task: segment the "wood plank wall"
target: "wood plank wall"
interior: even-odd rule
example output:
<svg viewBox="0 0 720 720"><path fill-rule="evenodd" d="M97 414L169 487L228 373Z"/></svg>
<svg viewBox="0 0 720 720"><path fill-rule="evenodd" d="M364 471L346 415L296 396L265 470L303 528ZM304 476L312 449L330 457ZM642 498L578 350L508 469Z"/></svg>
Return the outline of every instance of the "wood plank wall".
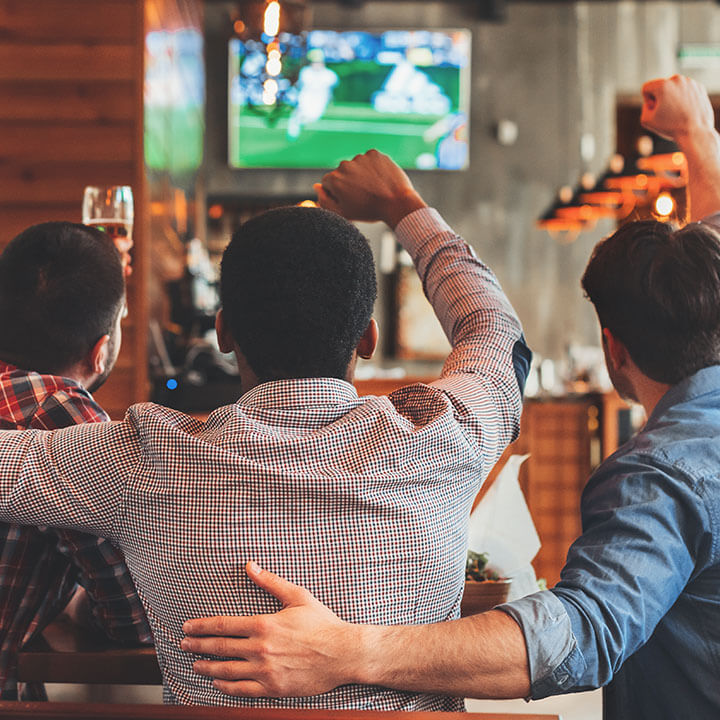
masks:
<svg viewBox="0 0 720 720"><path fill-rule="evenodd" d="M142 107L144 33L142 0L0 0L0 248L26 226L49 220L80 221L82 191L86 184L127 184L133 187L136 200L134 272L128 283L129 316L124 324L123 348L114 373L95 397L116 418L131 404L148 396L145 299L146 261Z"/></svg>

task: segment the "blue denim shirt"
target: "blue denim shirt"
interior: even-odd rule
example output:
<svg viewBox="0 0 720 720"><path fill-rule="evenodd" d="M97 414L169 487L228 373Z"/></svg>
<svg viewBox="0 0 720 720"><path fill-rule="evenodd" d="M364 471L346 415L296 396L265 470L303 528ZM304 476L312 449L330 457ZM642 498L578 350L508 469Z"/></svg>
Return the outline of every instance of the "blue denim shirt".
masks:
<svg viewBox="0 0 720 720"><path fill-rule="evenodd" d="M670 389L657 405L644 428L597 469L586 486L581 501L583 534L571 547L559 582L555 588L500 606L520 624L528 646L532 699L607 685L605 693L605 717L614 720L679 718L720 719L720 365L703 369Z"/></svg>

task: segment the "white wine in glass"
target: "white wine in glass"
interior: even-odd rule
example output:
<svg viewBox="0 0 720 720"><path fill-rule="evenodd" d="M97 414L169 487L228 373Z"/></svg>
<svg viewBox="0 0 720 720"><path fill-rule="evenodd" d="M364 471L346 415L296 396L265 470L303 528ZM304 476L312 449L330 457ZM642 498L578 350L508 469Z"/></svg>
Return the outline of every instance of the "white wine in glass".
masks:
<svg viewBox="0 0 720 720"><path fill-rule="evenodd" d="M130 251L133 245L132 235L134 215L133 196L131 186L87 186L84 191L82 210L82 220L83 224L94 226L108 234L113 240L121 256L124 270L126 276L132 273Z"/></svg>

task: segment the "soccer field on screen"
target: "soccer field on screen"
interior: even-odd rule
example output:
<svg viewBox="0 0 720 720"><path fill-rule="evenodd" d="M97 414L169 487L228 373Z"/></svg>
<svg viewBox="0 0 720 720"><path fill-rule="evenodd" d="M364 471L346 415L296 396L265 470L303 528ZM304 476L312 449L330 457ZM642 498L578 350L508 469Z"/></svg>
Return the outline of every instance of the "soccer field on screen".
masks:
<svg viewBox="0 0 720 720"><path fill-rule="evenodd" d="M254 167L333 168L341 161L373 147L389 155L401 166L412 168L433 162L438 139L426 140L423 136L443 116L430 116L381 114L365 105L331 102L320 119L303 126L298 137L293 139L288 136L288 121L292 108L285 108L273 118L256 113L246 108L238 109L230 116L235 118L236 127L231 128L230 164L237 167Z"/></svg>

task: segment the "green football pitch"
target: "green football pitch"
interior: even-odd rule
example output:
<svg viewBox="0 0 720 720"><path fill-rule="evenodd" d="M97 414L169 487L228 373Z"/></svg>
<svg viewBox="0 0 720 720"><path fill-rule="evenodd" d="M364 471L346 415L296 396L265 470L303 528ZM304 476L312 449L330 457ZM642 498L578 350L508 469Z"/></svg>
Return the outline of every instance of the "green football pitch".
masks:
<svg viewBox="0 0 720 720"><path fill-rule="evenodd" d="M298 137L294 139L289 137L287 131L291 108L285 108L274 117L255 113L246 108L231 107L230 148L230 165L243 168L332 168L342 161L373 147L389 155L400 165L407 168L418 168L418 157L422 155L434 157L438 137L426 141L423 136L441 117L398 114L381 114L364 104L339 103L331 102L320 119L303 126Z"/></svg>

